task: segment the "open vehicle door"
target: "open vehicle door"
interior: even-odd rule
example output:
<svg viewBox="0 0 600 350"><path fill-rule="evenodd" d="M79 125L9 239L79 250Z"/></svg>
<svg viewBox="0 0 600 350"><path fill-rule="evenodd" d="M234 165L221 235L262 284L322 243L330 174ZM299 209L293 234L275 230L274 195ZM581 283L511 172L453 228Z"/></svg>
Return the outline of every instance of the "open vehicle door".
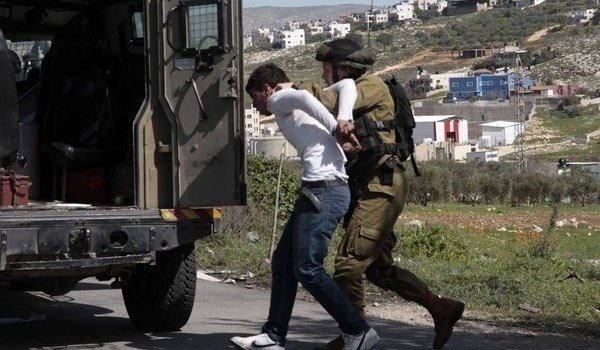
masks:
<svg viewBox="0 0 600 350"><path fill-rule="evenodd" d="M140 199L149 207L190 207L245 204L246 193L245 182L245 154L243 98L242 78L241 1L206 0L159 1L160 8L154 19L150 10L148 22L157 24L149 27L149 36L157 35L159 39L146 42L159 42L158 57L149 57L150 79L159 82L149 95L160 94L154 101L160 101L160 106L149 106L153 112L139 119L137 125L138 147L147 148L150 143L154 149L145 149L143 160L138 168L146 188ZM172 193L155 193L146 190L161 181L156 176L158 167L172 167ZM152 131L145 127L147 118L161 118L168 122L162 131L154 121ZM158 33L153 28L160 28Z"/></svg>

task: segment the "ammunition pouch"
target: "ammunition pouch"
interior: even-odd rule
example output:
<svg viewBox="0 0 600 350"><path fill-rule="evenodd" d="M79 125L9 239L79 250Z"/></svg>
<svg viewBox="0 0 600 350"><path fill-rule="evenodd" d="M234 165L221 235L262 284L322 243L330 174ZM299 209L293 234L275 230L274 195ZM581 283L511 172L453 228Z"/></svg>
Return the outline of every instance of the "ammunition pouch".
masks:
<svg viewBox="0 0 600 350"><path fill-rule="evenodd" d="M362 150L356 158L347 163L347 171L350 176L363 174L365 169L378 160L385 154L393 155L403 162L410 158L416 173L418 173L414 157L410 157L414 150L414 145L411 136L406 134L406 130L403 126L397 119L382 121L373 121L364 116L355 119L355 134L361 145ZM380 132L389 132L395 130L396 143L383 143Z"/></svg>

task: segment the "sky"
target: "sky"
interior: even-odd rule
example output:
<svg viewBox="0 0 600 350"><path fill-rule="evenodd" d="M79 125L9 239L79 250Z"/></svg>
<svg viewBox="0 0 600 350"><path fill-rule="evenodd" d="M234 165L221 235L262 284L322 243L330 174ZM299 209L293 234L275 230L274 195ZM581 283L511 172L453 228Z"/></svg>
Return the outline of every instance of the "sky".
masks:
<svg viewBox="0 0 600 350"><path fill-rule="evenodd" d="M359 4L370 5L372 0L242 0L243 7L275 6L282 7L292 7L309 6L328 5L353 4ZM376 6L392 5L399 2L396 0L373 0L373 5Z"/></svg>

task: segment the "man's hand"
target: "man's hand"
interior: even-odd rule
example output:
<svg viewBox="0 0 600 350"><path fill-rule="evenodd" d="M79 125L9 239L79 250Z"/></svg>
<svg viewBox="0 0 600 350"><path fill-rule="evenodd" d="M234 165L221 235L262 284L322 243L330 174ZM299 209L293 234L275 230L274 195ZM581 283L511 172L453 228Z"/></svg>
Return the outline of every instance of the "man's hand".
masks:
<svg viewBox="0 0 600 350"><path fill-rule="evenodd" d="M344 152L349 153L354 153L358 152L363 149L362 148L359 141L356 136L352 133L349 133L345 135L340 133L336 133L336 138L338 142L341 146Z"/></svg>
<svg viewBox="0 0 600 350"><path fill-rule="evenodd" d="M337 121L337 125L335 133L338 134L346 136L353 132L355 127L352 121L338 119Z"/></svg>

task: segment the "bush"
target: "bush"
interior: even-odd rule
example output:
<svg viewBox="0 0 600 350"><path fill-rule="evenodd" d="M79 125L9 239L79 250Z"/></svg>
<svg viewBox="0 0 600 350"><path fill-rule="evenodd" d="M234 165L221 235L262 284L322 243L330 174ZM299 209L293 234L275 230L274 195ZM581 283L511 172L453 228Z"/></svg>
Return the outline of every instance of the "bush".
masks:
<svg viewBox="0 0 600 350"><path fill-rule="evenodd" d="M399 229L397 247L402 255L413 257L423 256L441 258L439 259L465 261L469 259L468 251L466 245L459 237L453 228L434 224L426 224L420 227L405 225Z"/></svg>

